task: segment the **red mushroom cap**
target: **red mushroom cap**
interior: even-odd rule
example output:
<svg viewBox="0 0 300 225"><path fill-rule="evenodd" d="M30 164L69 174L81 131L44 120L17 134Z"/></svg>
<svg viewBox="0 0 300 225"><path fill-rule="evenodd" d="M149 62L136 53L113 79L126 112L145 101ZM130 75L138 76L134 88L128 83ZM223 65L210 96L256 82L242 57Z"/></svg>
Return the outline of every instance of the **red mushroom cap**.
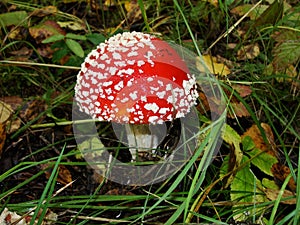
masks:
<svg viewBox="0 0 300 225"><path fill-rule="evenodd" d="M167 43L151 35L138 32L127 32L110 37L106 42L101 44L87 56L77 77L77 83L75 87L75 99L81 110L82 111L101 121L112 121L120 123L142 124L146 124L150 123L155 124L170 121L175 118L183 117L195 103L198 96L196 89L196 84L194 76L189 75L189 71L184 62L173 48Z"/></svg>

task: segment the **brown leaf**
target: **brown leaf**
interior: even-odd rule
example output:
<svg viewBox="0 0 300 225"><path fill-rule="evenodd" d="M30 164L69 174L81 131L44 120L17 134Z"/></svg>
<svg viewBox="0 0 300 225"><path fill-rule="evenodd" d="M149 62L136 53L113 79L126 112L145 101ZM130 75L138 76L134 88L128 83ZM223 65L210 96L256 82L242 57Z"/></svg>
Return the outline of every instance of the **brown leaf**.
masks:
<svg viewBox="0 0 300 225"><path fill-rule="evenodd" d="M57 181L64 185L66 185L72 182L72 177L71 173L67 168L67 167L63 165L59 165L59 172L58 176Z"/></svg>
<svg viewBox="0 0 300 225"><path fill-rule="evenodd" d="M209 111L210 109L210 107L206 96L202 90L201 90L200 86L197 86L198 96L199 94L198 101L199 99L199 104L197 104L197 110L201 113L199 114L203 114Z"/></svg>
<svg viewBox="0 0 300 225"><path fill-rule="evenodd" d="M252 90L250 86L246 85L236 84L232 84L231 86L241 97L245 97L250 95L252 92Z"/></svg>
<svg viewBox="0 0 300 225"><path fill-rule="evenodd" d="M260 51L259 47L257 43L249 45L243 46L242 47L242 48L238 50L237 55L237 59L240 60L247 60L256 58L260 53Z"/></svg>
<svg viewBox="0 0 300 225"><path fill-rule="evenodd" d="M296 195L290 191L288 190L284 190L283 195L282 193L282 198L293 197L295 198L287 200L282 200L280 201L281 203L286 204L292 205L296 204ZM264 192L269 200L273 201L277 200L278 196L280 191L279 190L269 189L265 189Z"/></svg>
<svg viewBox="0 0 300 225"><path fill-rule="evenodd" d="M0 159L2 154L2 153L6 138L6 133L5 128L6 130L6 124L4 123L0 123Z"/></svg>
<svg viewBox="0 0 300 225"><path fill-rule="evenodd" d="M212 96L206 96L199 86L198 85L197 91L198 89L199 99L198 97L199 103L197 106L197 110L202 114L203 114L209 111L221 115L224 109L220 99L215 98L212 94ZM230 91L226 89L223 89L228 98L230 99L231 111L228 111L227 117L231 118L240 117L247 117L250 115L248 111L241 101L239 101L236 97L232 95ZM240 92L241 97L245 97L251 93L251 88L247 86L241 85L236 85L232 87L238 91L236 92Z"/></svg>
<svg viewBox="0 0 300 225"><path fill-rule="evenodd" d="M41 113L45 111L47 107L46 106L45 102L42 100L41 100L38 99L27 102L23 107L20 113L20 117L26 122L30 121L34 119L40 115ZM41 118L40 120L42 120Z"/></svg>
<svg viewBox="0 0 300 225"><path fill-rule="evenodd" d="M58 170L59 171L58 173L57 182L62 183L60 184L66 185L72 182L72 177L71 173L67 168L67 167L63 165L59 165ZM41 164L40 167L45 170L45 175L47 179L49 179L51 175L53 167L52 165L49 169L49 164Z"/></svg>
<svg viewBox="0 0 300 225"><path fill-rule="evenodd" d="M239 101L237 97L232 94L228 89L224 89L224 91L230 101L230 107L227 116L230 118L242 117L246 117L250 116L249 112L248 111L242 102ZM235 88L241 92L243 87L245 92L241 94L246 96L247 92L249 93L249 91L246 87L238 86L234 86L236 87L232 87L235 91Z"/></svg>
<svg viewBox="0 0 300 225"><path fill-rule="evenodd" d="M274 176L276 182L283 183L287 177L291 172L289 168L289 167L286 166L279 163L275 164L274 164L272 168L272 172ZM293 177L289 180L288 185L289 189L294 192L296 191L296 187L297 185Z"/></svg>
<svg viewBox="0 0 300 225"><path fill-rule="evenodd" d="M278 158L278 154L276 149L276 145L274 140L274 136L271 128L268 124L264 123L261 123L261 126L265 132L266 138L267 136L268 143L265 143L265 142L261 133L257 125L255 124L250 127L242 136L242 139L247 136L250 136L254 143L256 148L261 149L259 150L264 151L271 155L276 157L277 158Z"/></svg>
<svg viewBox="0 0 300 225"><path fill-rule="evenodd" d="M10 106L12 110L12 113L18 109L21 106L23 99L17 96L8 96L0 98L0 101L6 102L4 103ZM21 122L19 118L14 119L16 120L7 121L6 126L7 126L6 129L7 129L6 132L8 134L12 133L19 129Z"/></svg>
<svg viewBox="0 0 300 225"><path fill-rule="evenodd" d="M26 58L28 58L32 55L33 51L33 49L30 49L24 46L20 49L15 51L8 52L12 55L17 56L26 56Z"/></svg>
<svg viewBox="0 0 300 225"><path fill-rule="evenodd" d="M250 115L248 111L242 102L232 102L230 103L231 107L231 110L229 110L227 115L228 117L233 119L237 117L248 117Z"/></svg>
<svg viewBox="0 0 300 225"><path fill-rule="evenodd" d="M32 37L34 38L37 43L40 43L45 39L51 36L56 34L60 34L64 35L67 33L54 21L48 20L43 23L41 23L35 26L29 28L29 32Z"/></svg>
<svg viewBox="0 0 300 225"><path fill-rule="evenodd" d="M52 58L54 51L51 47L50 45L43 45L39 47L38 48L37 50L39 54L43 57L48 58Z"/></svg>

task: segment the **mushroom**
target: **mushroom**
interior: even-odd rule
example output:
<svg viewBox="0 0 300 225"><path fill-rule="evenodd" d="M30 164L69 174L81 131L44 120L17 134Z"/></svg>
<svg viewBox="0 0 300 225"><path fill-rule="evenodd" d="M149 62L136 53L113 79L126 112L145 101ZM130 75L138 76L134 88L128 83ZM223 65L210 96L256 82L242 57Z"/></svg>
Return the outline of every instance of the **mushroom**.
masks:
<svg viewBox="0 0 300 225"><path fill-rule="evenodd" d="M152 35L139 32L125 32L111 37L99 46L88 55L81 66L81 70L77 76L77 82L75 88L75 99L81 111L100 121L105 121L114 122L120 124L125 124L130 151L134 161L137 149L154 148L158 146L158 140L155 136L151 135L150 125L160 124L185 116L195 104L198 96L196 89L196 82L194 76L190 75L188 68L183 60L175 50L166 42Z"/></svg>

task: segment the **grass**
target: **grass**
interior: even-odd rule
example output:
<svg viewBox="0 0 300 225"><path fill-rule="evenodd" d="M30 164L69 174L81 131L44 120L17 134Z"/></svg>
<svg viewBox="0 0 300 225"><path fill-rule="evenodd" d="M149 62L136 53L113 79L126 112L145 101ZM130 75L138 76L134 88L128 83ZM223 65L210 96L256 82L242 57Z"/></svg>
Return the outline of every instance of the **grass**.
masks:
<svg viewBox="0 0 300 225"><path fill-rule="evenodd" d="M297 74L288 81L286 71L273 72L270 76L266 72L267 66L273 63L273 59L282 60L273 51L281 42L274 41L274 33L293 29L299 36L299 21L292 19L300 13L300 5L290 1L292 13L284 12L282 19L271 25L267 22L272 18L265 18L266 26L261 29L254 29L251 24L256 23L247 17L239 21L241 17L231 12L233 8L247 4L243 1L220 1L218 6L200 1L144 1L138 0L137 4L141 10L141 14L136 21L127 18L124 5L118 3L114 6L94 3L76 2L68 4L58 1L41 1L37 4L14 1L1 2L1 13L6 13L11 5L16 5L18 10L24 10L30 13L36 9L49 5L58 6L62 11L40 18L30 16L13 29L21 28L26 30L44 20L84 22L87 29L75 31L64 28L71 33L77 33L86 37L92 34L102 34L92 39L99 42L115 33L133 29L160 35L164 39L187 47L194 53L191 57L208 53L214 56L220 55L229 61L231 72L227 77L217 76L211 81L224 96L225 106L230 110L234 108L233 98L244 105L250 116L244 117L235 114L235 118L227 118L227 123L232 129L225 134L221 131L226 115L222 114L219 120L209 121L209 115L198 115L203 127L198 136L201 142L188 162L177 173L160 183L141 187L116 184L100 177L91 170L88 163L81 157L72 130L72 99L77 70L83 60L69 47L62 42L58 46L62 52L54 62L51 58L43 57L38 48L42 45L28 36L22 40L9 39L11 27L2 26L1 32L0 61L0 96L20 96L25 103L41 100L46 109L29 119L22 117L23 109L19 108L14 116L22 119L21 126L7 137L1 160L0 186L1 190L0 197L1 211L6 208L32 220L27 224L42 224L43 220L52 219L48 216L53 212L57 215L57 224L106 224L110 223L143 224L170 224L193 223L232 224L244 221L248 224L298 224L300 216L300 164L299 59L292 63ZM290 171L277 185L278 195L266 196L264 190L271 187L265 183L267 179L273 186L279 178L278 174L266 176L254 163L255 158L249 158L231 170L222 170L228 167L226 159L238 160L239 149L244 155L246 147L240 135L255 123L258 127L265 142L270 138L261 125L261 122L267 123L273 131L276 151L280 164ZM240 183L233 176L244 171L253 173L255 180L253 184L248 179L243 184L249 189L232 190L232 185L225 187L226 182L231 176L235 185ZM246 60L238 60L237 53L240 47L258 42L260 53L257 57ZM10 53L23 47L34 51L27 61ZM246 96L234 90L231 84L241 84L251 86L251 94ZM94 46L89 40L80 40L80 46L86 55ZM218 154L214 156L214 151L220 134L224 138ZM66 55L70 56L68 63L62 66L60 63ZM71 179L62 171L65 167L71 173ZM197 82L207 82L207 77L201 77ZM244 30L249 33L243 36L237 33ZM283 200L292 200L292 204L285 204ZM262 196L265 201L256 201L256 199ZM295 181L294 191L291 182L291 178ZM233 48L227 47L232 43L237 45ZM278 78L286 79L283 83ZM289 190L293 194L287 196ZM233 198L240 195L240 199Z"/></svg>

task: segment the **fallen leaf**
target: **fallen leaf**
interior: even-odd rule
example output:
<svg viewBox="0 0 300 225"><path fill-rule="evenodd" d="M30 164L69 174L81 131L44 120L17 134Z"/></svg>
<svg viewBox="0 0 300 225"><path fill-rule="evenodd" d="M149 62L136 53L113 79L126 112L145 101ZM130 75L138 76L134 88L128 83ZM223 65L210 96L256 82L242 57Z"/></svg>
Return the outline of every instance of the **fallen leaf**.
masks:
<svg viewBox="0 0 300 225"><path fill-rule="evenodd" d="M288 176L289 176L291 172L289 168L289 167L286 166L279 163L275 163L272 168L272 172L274 176L276 182L279 183L283 183L287 177ZM288 187L291 191L295 192L296 190L297 185L295 181L292 176L288 183Z"/></svg>
<svg viewBox="0 0 300 225"><path fill-rule="evenodd" d="M219 115L223 113L224 108L220 98L216 97L215 97L213 93L211 95L207 96L205 95L210 91L203 92L199 86L198 85L197 89L199 96L198 98L199 102L197 105L197 110L202 114L206 113L206 112L210 111ZM242 117L246 117L250 116L249 112L248 111L242 102L239 101L236 96L235 96L227 89L223 88L224 93L228 96L227 97L230 101L230 106L227 115L227 117L231 118ZM236 85L231 87L238 92L241 96L241 97L245 97L251 94L252 91L250 87L242 85Z"/></svg>
<svg viewBox="0 0 300 225"><path fill-rule="evenodd" d="M253 140L249 136L245 136L243 140L242 141L244 149L246 145L250 146L249 145L249 142L251 142L252 142L254 147L249 149L249 148L244 150L246 155L247 154L251 159L251 164L252 164L258 168L259 170L268 175L273 177L272 170L272 166L279 161L277 159L275 156L268 154L260 149L256 148L255 149L255 144ZM248 142L247 144L244 143L247 142Z"/></svg>
<svg viewBox="0 0 300 225"><path fill-rule="evenodd" d="M224 92L227 96L227 97L230 101L229 109L227 115L227 117L231 118L242 117L246 117L250 116L250 115L247 109L243 103L234 95L233 95L232 91L229 90L224 88ZM240 85L241 86L232 86L233 89L236 90L241 97L243 96L246 97L249 93L251 89L244 87ZM240 92L241 92L241 94L239 93Z"/></svg>
<svg viewBox="0 0 300 225"><path fill-rule="evenodd" d="M28 16L26 11L13 11L15 12L11 12L0 14L0 22L1 26L6 27L4 26L9 26L13 25L16 26L20 26L20 25L25 23Z"/></svg>
<svg viewBox="0 0 300 225"><path fill-rule="evenodd" d="M38 9L34 10L31 14L32 16L43 17L56 14L58 11L57 7L53 6L48 6Z"/></svg>
<svg viewBox="0 0 300 225"><path fill-rule="evenodd" d="M231 73L230 69L224 64L223 63L219 63L217 57L216 57L209 55L204 55L200 58L201 57L197 57L196 64L197 69L201 72L205 73L210 72L208 73L224 76L226 76ZM201 60L202 59L204 60Z"/></svg>
<svg viewBox="0 0 300 225"><path fill-rule="evenodd" d="M9 209L8 208L4 208L0 215L0 224L15 224L15 222L20 221L16 224L19 225L27 225L25 218L22 218L22 216L17 214L16 212L9 211Z"/></svg>
<svg viewBox="0 0 300 225"><path fill-rule="evenodd" d="M278 30L280 31L275 31L271 36L275 41L279 43L284 42L288 40L298 40L299 38L299 32L288 30Z"/></svg>
<svg viewBox="0 0 300 225"><path fill-rule="evenodd" d="M12 111L12 113L18 109L22 104L23 99L17 96L8 96L0 98L0 101L2 101L4 102L11 107ZM16 118L16 119L8 121L7 120L6 127L6 133L9 134L14 132L19 129L19 128L21 124L21 120L18 118Z"/></svg>
<svg viewBox="0 0 300 225"><path fill-rule="evenodd" d="M26 103L22 108L20 112L20 118L26 122L31 121L37 118L41 113L45 111L47 107L44 100L35 99ZM43 120L43 117L39 119L39 121Z"/></svg>
<svg viewBox="0 0 300 225"><path fill-rule="evenodd" d="M296 203L296 195L292 192L288 190L284 190L282 196L282 198L286 198L293 197L292 199L285 200L281 200L280 203L285 204L291 205L295 205ZM269 188L265 189L264 188L264 192L269 200L273 201L277 200L280 192L280 190L268 189Z"/></svg>
<svg viewBox="0 0 300 225"><path fill-rule="evenodd" d="M199 102L196 107L200 114L204 114L210 110L210 106L207 99L206 95L200 90L200 89L199 87L198 93L199 97L198 98Z"/></svg>
<svg viewBox="0 0 300 225"><path fill-rule="evenodd" d="M40 43L45 39L49 37L54 35L59 34L65 35L67 33L54 21L48 20L46 21L41 23L37 25L30 27L29 30L30 35L34 38L37 43Z"/></svg>
<svg viewBox="0 0 300 225"><path fill-rule="evenodd" d="M33 52L33 49L30 49L24 46L24 47L21 48L21 49L14 51L9 52L9 54L16 56L19 58L22 57L26 57L24 58L29 59Z"/></svg>
<svg viewBox="0 0 300 225"><path fill-rule="evenodd" d="M274 58L272 62L273 68L274 68L276 72L285 72L285 70L290 67L289 66L294 64L300 60L300 39L299 41L300 36L299 35L297 40L291 40L288 39L283 42L276 44L272 51Z"/></svg>
<svg viewBox="0 0 300 225"><path fill-rule="evenodd" d="M231 201L239 203L233 206L234 211L240 212L233 214L235 221L246 221L251 218L257 213L258 208L252 208L247 210L247 214L240 211L241 205L245 207L249 204L253 204L253 202L258 203L262 203L266 200L263 194L262 189L262 185L250 168L250 163L246 163L249 161L249 157L243 156L240 164L247 165L237 171L235 178L230 185L231 192L230 193ZM237 207L237 209L234 208Z"/></svg>
<svg viewBox="0 0 300 225"><path fill-rule="evenodd" d="M0 159L2 154L2 153L6 138L6 125L5 123L1 123L0 121Z"/></svg>
<svg viewBox="0 0 300 225"><path fill-rule="evenodd" d="M263 178L262 180L262 184L264 187L265 188L277 190L279 190L279 186L276 184L274 180L266 179L268 178Z"/></svg>
<svg viewBox="0 0 300 225"><path fill-rule="evenodd" d="M227 143L230 145L230 152L228 160L228 165L227 163L223 163L222 167L222 171L219 175L223 176L229 172L232 172L226 179L224 187L226 188L231 184L235 177L237 170L237 169L240 165L242 160L243 154L240 148L241 140L241 138L239 134L232 128L228 125L223 126L222 135L222 139Z"/></svg>
<svg viewBox="0 0 300 225"><path fill-rule="evenodd" d="M2 151L5 143L6 137L6 126L7 122L11 116L13 111L11 107L7 104L4 102L0 101L0 156L1 158Z"/></svg>
<svg viewBox="0 0 300 225"><path fill-rule="evenodd" d="M2 123L3 124L7 122L11 115L13 111L10 105L9 105L2 101L0 101L0 123Z"/></svg>
<svg viewBox="0 0 300 225"><path fill-rule="evenodd" d="M261 127L262 127L265 133L268 143L265 142L260 130L256 124L253 125L240 137L244 138L247 136L251 137L254 143L256 148L261 150L262 152L266 152L269 154L278 158L278 155L276 146L273 133L271 128L268 124L264 123L261 123Z"/></svg>
<svg viewBox="0 0 300 225"><path fill-rule="evenodd" d="M228 110L227 118L228 117L234 119L234 118L239 117L246 117L250 116L250 115L247 109L243 103L238 101L232 101L232 98L230 101L230 110Z"/></svg>
<svg viewBox="0 0 300 225"><path fill-rule="evenodd" d="M17 26L19 27L15 27L11 28L8 34L8 38L10 39L17 40L24 40L26 38L27 32L26 28L25 28L21 26Z"/></svg>
<svg viewBox="0 0 300 225"><path fill-rule="evenodd" d="M61 21L63 22L58 21L57 22L60 26L60 27L69 29L73 31L78 31L85 30L85 25L81 23L73 21Z"/></svg>
<svg viewBox="0 0 300 225"><path fill-rule="evenodd" d="M233 14L236 14L240 16L243 16L248 13L247 17L248 16L251 20L254 20L258 18L268 7L267 5L261 5L257 6L254 10L249 13L248 14L249 10L255 5L249 4L243 4L241 5L236 7L230 10L232 11L229 11Z"/></svg>
<svg viewBox="0 0 300 225"><path fill-rule="evenodd" d="M254 28L256 28L260 26L270 25L274 25L275 24L281 19L282 15L283 15L284 7L283 1L275 1L270 5L269 5L267 9L265 9L261 15L256 19L253 25Z"/></svg>
<svg viewBox="0 0 300 225"><path fill-rule="evenodd" d="M3 101L4 102L12 108L13 111L14 109L14 111L18 109L21 105L23 101L23 99L18 96L7 96L3 97L0 97L0 101Z"/></svg>
<svg viewBox="0 0 300 225"><path fill-rule="evenodd" d="M67 168L67 167L63 165L59 165L58 170L59 171L58 173L57 182L62 183L60 184L66 185L72 182L72 177L71 173ZM49 179L51 175L52 171L52 170L51 166L49 169L49 164L41 164L40 167L45 170L45 174L47 179Z"/></svg>
<svg viewBox="0 0 300 225"><path fill-rule="evenodd" d="M247 60L256 58L260 53L260 51L259 47L257 43L249 45L243 46L242 47L242 48L238 50L237 55L237 59L240 60Z"/></svg>
<svg viewBox="0 0 300 225"><path fill-rule="evenodd" d="M246 85L236 84L232 84L231 86L241 97L245 97L250 95L252 92L252 90L250 86Z"/></svg>

